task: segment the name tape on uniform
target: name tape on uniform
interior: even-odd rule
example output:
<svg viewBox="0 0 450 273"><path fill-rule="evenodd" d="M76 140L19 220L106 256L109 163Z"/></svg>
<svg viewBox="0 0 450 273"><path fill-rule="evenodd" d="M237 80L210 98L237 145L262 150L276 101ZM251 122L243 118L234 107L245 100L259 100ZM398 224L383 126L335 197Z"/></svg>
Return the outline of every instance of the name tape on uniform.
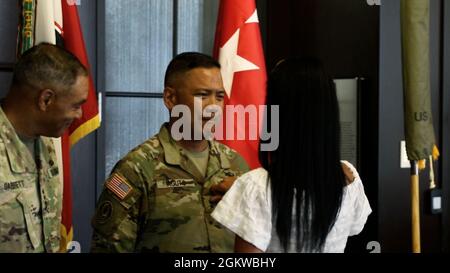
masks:
<svg viewBox="0 0 450 273"><path fill-rule="evenodd" d="M194 187L196 186L196 182L192 179L169 179L167 180L163 180L157 181L157 188L162 189L172 188L183 187Z"/></svg>

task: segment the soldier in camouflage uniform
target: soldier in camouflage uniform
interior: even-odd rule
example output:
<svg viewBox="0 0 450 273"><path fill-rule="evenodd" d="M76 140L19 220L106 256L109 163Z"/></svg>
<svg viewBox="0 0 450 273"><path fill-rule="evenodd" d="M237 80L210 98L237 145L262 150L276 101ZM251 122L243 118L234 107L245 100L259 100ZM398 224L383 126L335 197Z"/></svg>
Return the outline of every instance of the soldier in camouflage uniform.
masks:
<svg viewBox="0 0 450 273"><path fill-rule="evenodd" d="M163 124L158 134L134 149L117 163L106 182L92 222L94 230L92 246L92 252L184 252L197 253L220 252L233 252L235 236L210 217L215 204L232 184L235 178L248 170L248 166L241 156L228 147L213 140L185 140L175 141L171 134L171 128L175 120L172 117L169 123ZM175 105L187 105L192 113L194 97L200 97L203 103L202 107L213 104L223 108L224 89L220 72L220 65L211 57L198 53L183 53L174 58L166 71L164 97L164 101L170 113ZM203 127L208 119L203 118Z"/></svg>
<svg viewBox="0 0 450 273"><path fill-rule="evenodd" d="M52 45L42 44L32 48L24 54L15 66L12 86L6 98L1 101L0 114L0 252L27 253L58 252L60 248L60 233L62 201L62 186L52 139L47 137L59 137L75 119L81 116L80 106L87 98L88 85L87 70L74 56L62 49Z"/></svg>

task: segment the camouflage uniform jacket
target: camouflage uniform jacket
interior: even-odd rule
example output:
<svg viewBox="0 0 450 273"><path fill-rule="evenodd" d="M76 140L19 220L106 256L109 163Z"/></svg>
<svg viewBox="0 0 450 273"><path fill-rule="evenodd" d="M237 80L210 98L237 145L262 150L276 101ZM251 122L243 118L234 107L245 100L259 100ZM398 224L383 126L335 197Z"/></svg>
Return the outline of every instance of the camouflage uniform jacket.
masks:
<svg viewBox="0 0 450 273"><path fill-rule="evenodd" d="M158 134L134 149L115 166L110 176L105 183L105 188L99 200L97 210L92 222L94 229L92 252L170 252L199 253L206 252L232 252L234 247L234 235L214 220L210 215L214 207L209 200L211 196L210 186L221 183L226 176L238 176L249 170L244 160L234 151L226 146L215 141L209 141L210 149L206 177L202 177L193 164L186 157L182 150L176 146L165 123Z"/></svg>
<svg viewBox="0 0 450 273"><path fill-rule="evenodd" d="M37 140L36 149L36 159L32 157L28 149L19 138L14 129L1 108L0 109L0 252L25 253L48 252L55 252L59 251L62 201L62 185L59 179L57 163L53 143L49 138L41 137Z"/></svg>

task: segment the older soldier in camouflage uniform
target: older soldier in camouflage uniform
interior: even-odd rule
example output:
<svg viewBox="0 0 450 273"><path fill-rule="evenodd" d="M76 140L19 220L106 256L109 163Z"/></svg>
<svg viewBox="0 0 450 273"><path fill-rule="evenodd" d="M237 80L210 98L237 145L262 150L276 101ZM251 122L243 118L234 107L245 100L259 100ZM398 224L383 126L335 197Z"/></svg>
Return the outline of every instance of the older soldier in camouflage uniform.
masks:
<svg viewBox="0 0 450 273"><path fill-rule="evenodd" d="M176 119L171 118L170 122L162 126L159 133L134 149L117 164L105 184L93 221L94 232L92 252L193 252L197 253L220 252L233 252L234 236L211 218L210 214L216 203L239 175L247 171L248 167L243 158L230 148L215 141L182 139L176 142L171 134L171 129ZM213 105L223 108L224 91L219 64L209 56L198 53L184 53L175 57L168 66L165 78L164 101L170 113L176 105L187 105L193 114L194 98L199 98L202 102L202 108ZM204 127L209 118L200 117Z"/></svg>
<svg viewBox="0 0 450 273"><path fill-rule="evenodd" d="M58 252L60 247L60 231L62 200L62 189L53 142L49 137L60 137L74 119L81 117L81 104L87 99L88 85L87 70L73 55L58 47L47 44L41 44L26 51L15 66L12 86L6 98L1 101L0 116L0 252L25 252L29 253Z"/></svg>

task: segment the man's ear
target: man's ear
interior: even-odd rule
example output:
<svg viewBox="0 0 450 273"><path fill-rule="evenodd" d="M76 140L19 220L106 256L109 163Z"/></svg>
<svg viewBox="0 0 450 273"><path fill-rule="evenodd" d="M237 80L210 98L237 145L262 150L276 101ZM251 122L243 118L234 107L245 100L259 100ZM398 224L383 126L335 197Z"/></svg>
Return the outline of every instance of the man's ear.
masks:
<svg viewBox="0 0 450 273"><path fill-rule="evenodd" d="M164 89L163 98L165 106L167 107L169 111L171 111L173 107L177 104L176 91L174 88L170 87L165 87Z"/></svg>
<svg viewBox="0 0 450 273"><path fill-rule="evenodd" d="M53 90L49 89L45 89L40 92L38 99L38 105L40 110L46 112L44 111L48 111L48 109L51 105L55 103L56 98L56 94Z"/></svg>

